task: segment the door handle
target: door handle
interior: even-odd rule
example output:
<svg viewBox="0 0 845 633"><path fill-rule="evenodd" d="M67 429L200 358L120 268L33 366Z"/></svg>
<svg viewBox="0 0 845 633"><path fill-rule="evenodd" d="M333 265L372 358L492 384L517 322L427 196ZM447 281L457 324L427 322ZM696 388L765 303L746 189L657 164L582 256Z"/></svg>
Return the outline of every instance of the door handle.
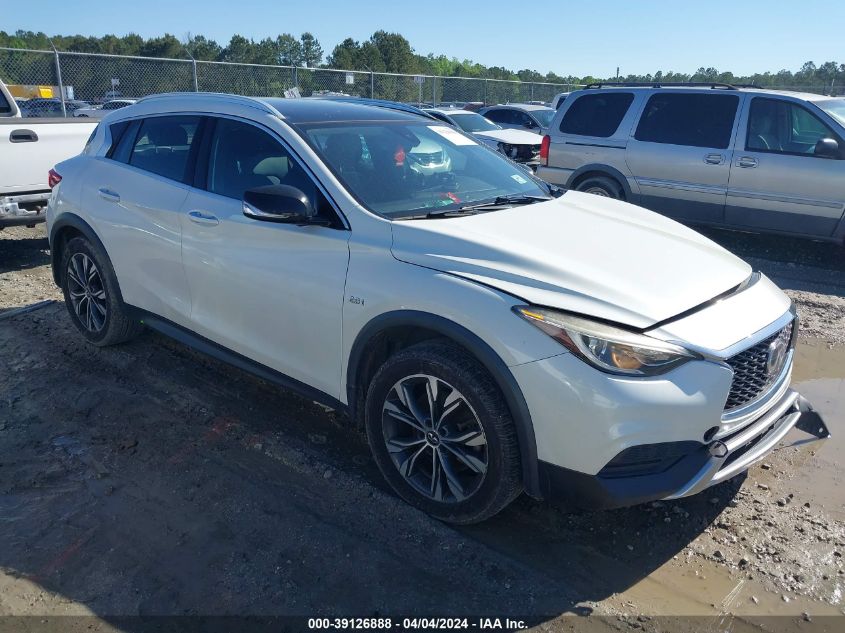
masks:
<svg viewBox="0 0 845 633"><path fill-rule="evenodd" d="M219 221L217 217L211 214L197 210L193 210L188 212L189 219L196 224L211 226L215 226L219 224Z"/></svg>
<svg viewBox="0 0 845 633"><path fill-rule="evenodd" d="M119 194L107 188L99 188L98 193L100 197L110 202L116 203L120 203L120 198Z"/></svg>
<svg viewBox="0 0 845 633"><path fill-rule="evenodd" d="M725 157L721 154L717 154L709 154L705 155L704 160L705 164L719 165L724 163Z"/></svg>
<svg viewBox="0 0 845 633"><path fill-rule="evenodd" d="M738 167L745 168L753 168L758 165L758 161L756 158L752 157L745 156L738 159L737 163L736 163Z"/></svg>
<svg viewBox="0 0 845 633"><path fill-rule="evenodd" d="M16 129L11 132L9 137L10 143L38 142L38 135L34 131L27 129Z"/></svg>

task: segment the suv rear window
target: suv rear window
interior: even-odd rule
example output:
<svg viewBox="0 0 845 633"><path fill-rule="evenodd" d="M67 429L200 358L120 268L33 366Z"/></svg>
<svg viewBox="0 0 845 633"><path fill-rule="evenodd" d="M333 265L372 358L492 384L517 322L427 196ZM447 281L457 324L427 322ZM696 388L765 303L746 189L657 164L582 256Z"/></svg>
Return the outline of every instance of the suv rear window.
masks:
<svg viewBox="0 0 845 633"><path fill-rule="evenodd" d="M606 138L612 136L618 128L625 114L633 101L633 93L613 92L609 91L581 96L570 107L564 115L559 128L561 132L568 134Z"/></svg>
<svg viewBox="0 0 845 633"><path fill-rule="evenodd" d="M649 98L635 133L635 138L640 141L719 149L726 149L729 144L739 100L736 95L720 94L700 94L658 93Z"/></svg>

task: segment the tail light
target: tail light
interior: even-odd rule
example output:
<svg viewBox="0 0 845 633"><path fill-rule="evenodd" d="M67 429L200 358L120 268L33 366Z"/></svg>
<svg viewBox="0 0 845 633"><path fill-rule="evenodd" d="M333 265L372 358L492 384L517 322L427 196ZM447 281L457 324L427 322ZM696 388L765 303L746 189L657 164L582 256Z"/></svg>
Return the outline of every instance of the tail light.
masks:
<svg viewBox="0 0 845 633"><path fill-rule="evenodd" d="M50 169L48 173L48 184L51 189L61 182L62 178L60 174L54 169Z"/></svg>
<svg viewBox="0 0 845 633"><path fill-rule="evenodd" d="M549 154L550 142L550 135L545 135L542 140L540 148L540 158L547 167L548 165Z"/></svg>

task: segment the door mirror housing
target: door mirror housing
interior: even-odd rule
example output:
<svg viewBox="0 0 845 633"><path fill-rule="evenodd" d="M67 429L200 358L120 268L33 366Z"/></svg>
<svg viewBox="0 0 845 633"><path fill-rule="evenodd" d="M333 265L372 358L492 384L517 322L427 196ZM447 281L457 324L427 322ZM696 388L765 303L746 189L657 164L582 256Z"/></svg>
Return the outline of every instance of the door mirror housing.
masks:
<svg viewBox="0 0 845 633"><path fill-rule="evenodd" d="M836 159L840 158L840 148L838 143L835 139L829 138L822 138L815 144L814 155L819 157Z"/></svg>
<svg viewBox="0 0 845 633"><path fill-rule="evenodd" d="M243 214L247 217L257 220L281 223L298 224L298 225L323 223L318 220L315 210L306 194L296 187L285 185L269 185L246 190L243 199Z"/></svg>

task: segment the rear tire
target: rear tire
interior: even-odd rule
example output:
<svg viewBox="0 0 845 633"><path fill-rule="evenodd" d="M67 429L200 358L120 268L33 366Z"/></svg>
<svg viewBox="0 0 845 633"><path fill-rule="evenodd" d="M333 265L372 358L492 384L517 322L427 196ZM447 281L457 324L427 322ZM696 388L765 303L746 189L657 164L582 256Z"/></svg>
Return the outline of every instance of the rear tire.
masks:
<svg viewBox="0 0 845 633"><path fill-rule="evenodd" d="M61 281L66 306L74 324L88 341L98 346L114 345L131 339L139 334L143 326L137 321L131 318L122 299L116 277L108 257L104 251L83 237L75 237L68 242L62 254L61 265Z"/></svg>
<svg viewBox="0 0 845 633"><path fill-rule="evenodd" d="M587 193L622 200L624 200L624 194L622 188L617 181L612 178L603 176L593 176L587 178L578 184L575 190Z"/></svg>
<svg viewBox="0 0 845 633"><path fill-rule="evenodd" d="M377 372L368 389L365 406L365 425L372 454L384 477L397 494L410 504L443 521L459 524L475 523L496 515L522 492L520 455L514 423L503 396L492 377L478 361L464 350L447 342L424 342L402 351L387 360Z"/></svg>

